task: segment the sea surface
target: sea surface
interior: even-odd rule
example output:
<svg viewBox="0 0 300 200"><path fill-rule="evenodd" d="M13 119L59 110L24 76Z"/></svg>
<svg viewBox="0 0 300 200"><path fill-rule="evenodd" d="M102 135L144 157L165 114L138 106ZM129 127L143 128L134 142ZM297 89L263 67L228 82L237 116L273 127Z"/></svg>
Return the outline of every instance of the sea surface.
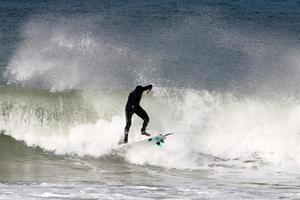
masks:
<svg viewBox="0 0 300 200"><path fill-rule="evenodd" d="M75 199L238 199L300 199L300 1L292 0L123 0L0 0L0 200ZM128 95L136 85L153 84L153 91L142 98L141 105L148 113L150 118L148 132L154 135L162 133L174 132L161 147L150 144L138 145L123 149L118 148L118 142L122 140L125 123L124 109ZM144 139L140 132L142 121L135 114L130 132L129 142Z"/></svg>

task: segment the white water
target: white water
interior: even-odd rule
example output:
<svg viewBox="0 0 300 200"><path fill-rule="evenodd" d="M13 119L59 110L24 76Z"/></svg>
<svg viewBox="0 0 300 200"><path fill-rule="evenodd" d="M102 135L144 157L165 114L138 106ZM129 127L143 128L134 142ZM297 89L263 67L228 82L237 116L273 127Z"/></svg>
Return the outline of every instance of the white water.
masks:
<svg viewBox="0 0 300 200"><path fill-rule="evenodd" d="M241 162L252 160L268 164L282 166L300 166L299 152L300 130L300 107L297 102L291 101L284 102L277 100L261 100L256 98L244 97L237 98L232 95L223 95L204 91L155 88L152 96L144 95L142 103L144 108L149 112L150 119L149 132L155 134L170 132L177 133L171 136L163 148L150 147L137 149L130 149L125 156L128 161L137 164L148 164L170 168L195 169L211 164L211 161L205 161L202 154L227 160L240 160L240 165L245 165ZM18 110L11 114L8 123L3 123L4 117L2 118L1 129L19 140L23 140L29 145L37 145L47 150L54 151L59 154L72 153L81 155L102 156L110 153L111 149L115 148L121 139L125 121L123 110L115 111L116 102L109 102L105 105L95 99L93 103L98 112L113 112L110 116L100 118L94 122L87 122L62 126L48 124L47 120L40 122L33 113ZM143 138L139 133L142 120L134 115L130 136L131 141ZM121 95L120 102L126 101L126 96ZM149 157L149 152L153 153Z"/></svg>

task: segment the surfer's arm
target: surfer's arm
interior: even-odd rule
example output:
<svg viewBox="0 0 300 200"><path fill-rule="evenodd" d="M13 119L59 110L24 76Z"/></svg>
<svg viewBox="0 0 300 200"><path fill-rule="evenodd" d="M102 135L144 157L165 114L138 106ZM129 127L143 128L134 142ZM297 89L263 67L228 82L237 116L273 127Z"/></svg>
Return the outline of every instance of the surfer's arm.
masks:
<svg viewBox="0 0 300 200"><path fill-rule="evenodd" d="M143 92L147 90L151 91L149 90L151 90L153 86L150 84L150 85L143 87Z"/></svg>

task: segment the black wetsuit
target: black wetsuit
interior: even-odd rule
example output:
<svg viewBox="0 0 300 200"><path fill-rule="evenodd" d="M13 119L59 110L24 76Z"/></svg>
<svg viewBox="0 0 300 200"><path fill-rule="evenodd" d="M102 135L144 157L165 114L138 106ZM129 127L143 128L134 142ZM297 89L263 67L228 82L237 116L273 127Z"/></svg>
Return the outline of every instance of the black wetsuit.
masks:
<svg viewBox="0 0 300 200"><path fill-rule="evenodd" d="M141 131L142 133L145 132L147 126L149 122L149 118L147 114L139 104L142 97L144 91L153 89L152 88L152 85L149 85L145 87L139 86L137 86L134 91L131 92L128 98L128 99L125 110L126 116L126 122L125 133L128 133L131 125L131 120L132 116L134 113L136 114L144 120L143 125Z"/></svg>

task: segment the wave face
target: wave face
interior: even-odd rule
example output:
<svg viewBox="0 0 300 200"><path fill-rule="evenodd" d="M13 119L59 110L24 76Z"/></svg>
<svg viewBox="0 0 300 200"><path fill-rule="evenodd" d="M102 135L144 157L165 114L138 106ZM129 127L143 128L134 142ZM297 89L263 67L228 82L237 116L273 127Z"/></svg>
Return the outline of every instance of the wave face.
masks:
<svg viewBox="0 0 300 200"><path fill-rule="evenodd" d="M150 133L176 132L176 134L170 137L163 149L154 147L132 148L123 156L131 163L156 165L164 167L196 169L210 165L214 161L210 159L206 160L208 155L221 160L247 162L249 161L267 163L274 165L300 165L299 150L299 125L300 105L294 101L285 102L274 100L273 101L247 97L236 97L231 94L221 94L204 91L160 88L156 88L152 96L144 95L143 106L149 113L150 119ZM111 149L115 148L122 137L122 133L125 123L125 117L123 111L123 103L126 102L127 92L109 91L89 91L82 92L76 91L52 93L44 90L3 87L1 91L1 108L0 127L6 134L23 141L30 146L38 146L46 150L61 154L74 154L96 156L110 155ZM134 116L129 140L141 139L139 132L142 121ZM149 151L153 152L152 156L148 157Z"/></svg>

